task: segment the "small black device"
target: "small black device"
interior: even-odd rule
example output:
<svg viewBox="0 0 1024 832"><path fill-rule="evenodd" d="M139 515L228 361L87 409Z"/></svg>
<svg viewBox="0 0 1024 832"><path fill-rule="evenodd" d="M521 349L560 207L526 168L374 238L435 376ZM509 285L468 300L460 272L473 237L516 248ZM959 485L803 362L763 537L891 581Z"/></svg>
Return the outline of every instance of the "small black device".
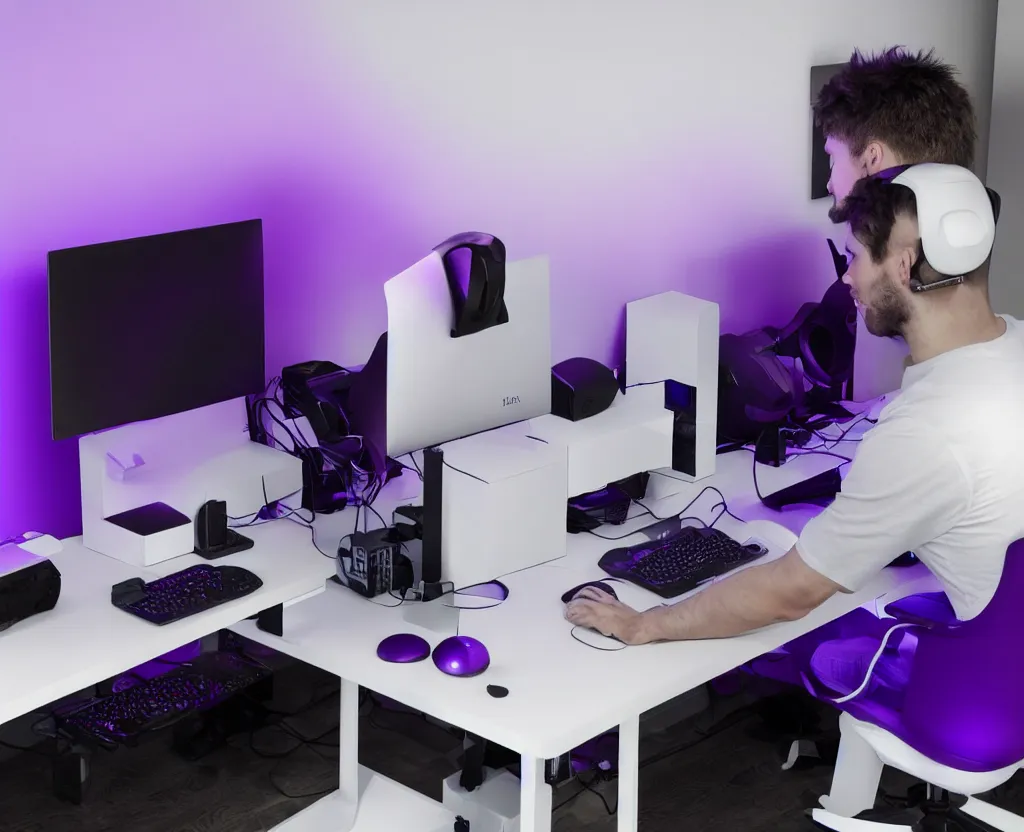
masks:
<svg viewBox="0 0 1024 832"><path fill-rule="evenodd" d="M262 587L262 580L249 570L229 565L216 566L200 564L147 583L138 577L113 585L111 589L111 604L155 625L168 624L246 596Z"/></svg>
<svg viewBox="0 0 1024 832"><path fill-rule="evenodd" d="M52 561L18 550L19 557L13 568L0 575L0 633L17 623L38 614L52 610L58 602L62 586L61 574Z"/></svg>
<svg viewBox="0 0 1024 832"><path fill-rule="evenodd" d="M810 439L812 434L808 429L794 427L790 428L774 425L766 428L761 432L755 445L755 459L757 463L778 467L786 462L788 447L803 447Z"/></svg>
<svg viewBox="0 0 1024 832"><path fill-rule="evenodd" d="M195 523L195 553L208 560L215 559L250 549L254 546L254 541L229 528L225 500L209 500L199 508Z"/></svg>
<svg viewBox="0 0 1024 832"><path fill-rule="evenodd" d="M814 504L827 507L841 490L842 480L838 467L836 467L762 497L762 503L769 508L778 511L791 504Z"/></svg>
<svg viewBox="0 0 1024 832"><path fill-rule="evenodd" d="M627 518L632 499L613 483L606 488L570 499L567 505L567 531L572 534L593 530L605 524L621 525Z"/></svg>
<svg viewBox="0 0 1024 832"><path fill-rule="evenodd" d="M333 513L344 509L348 502L349 481L346 475L346 468L337 461L326 456L320 447L300 448L296 448L295 455L302 460L303 486L301 504L303 508L317 515Z"/></svg>
<svg viewBox="0 0 1024 832"><path fill-rule="evenodd" d="M109 522L137 535L144 537L159 533L188 524L192 522L189 517L166 503L153 502L104 518Z"/></svg>
<svg viewBox="0 0 1024 832"><path fill-rule="evenodd" d="M406 593L412 586L414 581L412 564L409 558L400 551L404 543L396 528L385 528L367 532L357 532L343 539L338 547L336 567L337 571L336 582L349 588L361 595L369 598L392 592Z"/></svg>
<svg viewBox="0 0 1024 832"><path fill-rule="evenodd" d="M508 689L503 686L497 685L488 685L486 689L489 695L495 698L505 698L509 693Z"/></svg>
<svg viewBox="0 0 1024 832"><path fill-rule="evenodd" d="M261 219L50 251L47 260L51 410L53 439L57 440L178 413L260 392L265 388L263 232Z"/></svg>
<svg viewBox="0 0 1024 832"><path fill-rule="evenodd" d="M648 471L608 484L605 488L570 498L567 504L567 531L572 534L593 530L605 524L620 525L628 519L629 508L633 501L642 499L645 495L650 476Z"/></svg>
<svg viewBox="0 0 1024 832"><path fill-rule="evenodd" d="M577 421L599 414L611 405L620 389L618 380L612 370L594 359L583 357L574 357L561 362L552 368L552 413L568 420Z"/></svg>
<svg viewBox="0 0 1024 832"><path fill-rule="evenodd" d="M631 582L665 598L672 598L693 590L703 583L768 554L767 550L758 543L743 545L720 530L709 528L684 527L671 536L611 550L601 557L598 565L608 574Z"/></svg>

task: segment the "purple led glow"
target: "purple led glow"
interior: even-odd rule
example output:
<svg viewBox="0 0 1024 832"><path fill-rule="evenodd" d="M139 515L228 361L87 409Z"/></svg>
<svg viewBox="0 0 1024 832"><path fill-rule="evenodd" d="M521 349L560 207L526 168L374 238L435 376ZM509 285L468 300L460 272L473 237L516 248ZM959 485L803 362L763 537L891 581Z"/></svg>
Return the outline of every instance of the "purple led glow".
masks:
<svg viewBox="0 0 1024 832"><path fill-rule="evenodd" d="M739 17L722 6L639 11L628 4L600 4L582 21L576 9L544 6L542 26L534 10L519 6L466 13L463 4L343 3L321 0L288 5L265 0L187 0L161 5L115 0L80 3L37 0L4 4L0 46L0 538L31 528L61 537L80 531L76 442L50 441L45 257L53 249L257 217L264 219L268 370L319 357L347 365L364 363L387 320L381 285L453 233L480 229L499 234L512 259L548 253L552 269L553 363L579 354L618 365L624 302L676 288L720 303L723 330L785 323L804 300L819 298L831 278L824 211L806 201L808 102L803 94L811 54L845 54L853 43L922 42L959 66L970 89L985 90L995 12L935 16L926 0L915 0L896 18L865 14L853 29L838 26L827 8L787 28L783 61L764 62L764 31L775 31L775 12L752 2ZM865 397L897 387L902 353L887 342L867 339L871 359L856 365L879 389L857 383ZM704 45L719 44L728 31L729 55Z"/></svg>

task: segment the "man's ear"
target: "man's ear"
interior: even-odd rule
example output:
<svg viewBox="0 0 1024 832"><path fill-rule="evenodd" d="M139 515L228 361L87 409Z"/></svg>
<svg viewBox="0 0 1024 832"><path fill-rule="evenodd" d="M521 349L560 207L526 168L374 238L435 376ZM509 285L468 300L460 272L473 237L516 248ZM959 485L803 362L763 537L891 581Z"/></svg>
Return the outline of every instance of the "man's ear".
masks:
<svg viewBox="0 0 1024 832"><path fill-rule="evenodd" d="M867 175L873 175L884 169L888 166L887 160L888 156L885 146L880 141L870 141L861 156Z"/></svg>
<svg viewBox="0 0 1024 832"><path fill-rule="evenodd" d="M917 260L918 254L916 247L905 246L901 249L897 269L897 275L900 285L905 288L909 288L913 268Z"/></svg>

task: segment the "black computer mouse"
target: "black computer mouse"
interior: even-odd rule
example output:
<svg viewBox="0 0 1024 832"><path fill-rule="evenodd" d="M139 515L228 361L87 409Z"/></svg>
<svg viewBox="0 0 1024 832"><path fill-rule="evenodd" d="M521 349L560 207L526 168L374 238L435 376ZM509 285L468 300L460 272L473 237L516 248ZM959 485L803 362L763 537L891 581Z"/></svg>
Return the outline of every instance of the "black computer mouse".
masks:
<svg viewBox="0 0 1024 832"><path fill-rule="evenodd" d="M584 588L590 586L596 587L607 593L617 600L617 594L609 583L602 581L589 581L574 587L562 595L561 599L563 603L567 603L574 598L577 593Z"/></svg>

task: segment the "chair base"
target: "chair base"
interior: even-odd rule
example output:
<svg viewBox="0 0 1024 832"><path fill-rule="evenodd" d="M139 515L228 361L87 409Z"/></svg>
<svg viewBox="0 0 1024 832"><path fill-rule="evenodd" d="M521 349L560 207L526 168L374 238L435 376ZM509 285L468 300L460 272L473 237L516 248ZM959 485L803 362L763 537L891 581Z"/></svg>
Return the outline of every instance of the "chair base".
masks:
<svg viewBox="0 0 1024 832"><path fill-rule="evenodd" d="M1024 818L998 808L972 797L961 807L945 807L925 806L921 818L912 824L876 822L865 818L845 818L823 809L812 809L811 819L818 828L832 830L836 832L1024 832Z"/></svg>

